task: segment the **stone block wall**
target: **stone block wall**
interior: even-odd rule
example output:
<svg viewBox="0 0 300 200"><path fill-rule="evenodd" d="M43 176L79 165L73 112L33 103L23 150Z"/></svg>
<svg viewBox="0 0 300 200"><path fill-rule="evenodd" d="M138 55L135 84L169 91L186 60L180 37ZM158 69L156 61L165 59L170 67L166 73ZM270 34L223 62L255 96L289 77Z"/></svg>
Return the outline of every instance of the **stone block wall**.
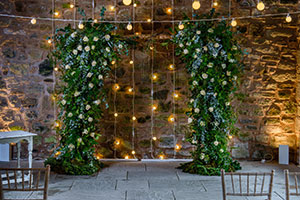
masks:
<svg viewBox="0 0 300 200"><path fill-rule="evenodd" d="M240 32L237 37L246 53L244 59L245 71L240 90L237 95L239 101L234 102L235 108L239 117L237 125L241 130L239 136L234 136L231 142L233 156L238 158L253 159L261 159L269 154L276 158L278 144L288 144L291 149L291 160L297 161L297 151L300 127L299 93L300 89L298 64L299 60L299 46L298 15L292 16L294 20L290 23L286 23L283 16L268 18L256 18L238 21L239 25L235 30ZM51 47L45 39L52 33L52 21L39 21L34 25L30 24L30 20L0 17L0 64L1 68L0 87L0 126L1 130L16 129L22 129L39 134L35 139L34 149L36 158L45 158L56 144L55 134L52 130L54 119L54 99L52 94L55 80L47 55ZM135 114L137 118L134 140L132 136L132 95L126 91L131 85L132 67L129 63L132 57L133 50L129 56L124 56L115 69L117 73L117 81L121 88L117 95L116 107L119 114L117 122L117 136L121 141L122 146L117 148L117 156L122 157L131 151L133 141L138 156L150 159L151 125L151 67L153 62L154 73L158 73L159 78L154 84L154 101L158 108L154 116L154 135L159 139L152 144L155 157L162 153L172 158L174 154L174 134L173 125L168 122L168 118L172 113L174 105L172 101L173 81L173 72L167 69L173 60L172 47L162 47L161 43L170 38L172 23L155 23L153 36L151 23L135 24L134 33L125 29L126 24L121 24L117 32L129 37L138 32L138 44L134 50L136 95L135 102ZM185 134L189 131L185 114L188 97L187 76L183 63L176 57L176 90L181 94L175 105L176 111L176 143L181 145L182 149L176 153L176 158L187 158L193 148L184 140ZM51 17L51 0L38 1L4 0L0 2L0 13L37 17ZM110 106L99 126L103 133L103 137L99 141L98 151L106 157L112 157L113 153L114 132L113 91L109 95ZM293 0L265 0L266 10L261 13L276 13L298 11L299 3ZM233 0L231 12L233 16L257 15L261 14L255 8L255 0ZM166 1L154 0L154 21L171 20L173 16L165 12L172 4L171 0ZM134 20L146 20L151 17L152 9L152 1L148 0L138 1ZM174 14L176 19L182 19L182 13L192 16L191 0L175 0ZM60 18L73 18L74 10L65 7L71 1L63 0L56 0L55 5ZM133 9L123 5L121 1L117 0L116 15L116 20L125 20L132 19ZM103 5L107 8L106 19L115 19L114 12L109 9L116 1L95 0L95 16L98 16ZM92 17L92 6L91 1L77 1L76 5L84 9L88 17ZM219 0L217 10L223 17L228 15L228 1ZM211 7L211 2L201 0L201 9L195 12L199 14L209 11ZM150 48L152 39L154 43L154 59L152 60ZM55 22L55 28L65 26L67 22ZM111 89L113 82L112 77L107 80L107 87Z"/></svg>

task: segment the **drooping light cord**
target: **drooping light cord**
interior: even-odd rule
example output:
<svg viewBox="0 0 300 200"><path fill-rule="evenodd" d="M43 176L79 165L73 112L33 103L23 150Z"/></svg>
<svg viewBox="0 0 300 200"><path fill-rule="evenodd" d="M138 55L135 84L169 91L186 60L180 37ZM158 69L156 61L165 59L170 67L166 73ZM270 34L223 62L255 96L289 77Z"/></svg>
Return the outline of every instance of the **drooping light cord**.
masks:
<svg viewBox="0 0 300 200"><path fill-rule="evenodd" d="M73 19L74 24L73 22L73 27L75 30L76 26L76 0L73 0L74 7L73 11L73 15L74 21Z"/></svg>
<svg viewBox="0 0 300 200"><path fill-rule="evenodd" d="M151 36L151 44L150 48L151 54L151 58L150 62L151 66L151 123L150 136L151 134L150 142L151 140L150 147L150 152L151 158L154 158L153 149L153 142L156 142L153 140L154 136L153 130L154 128L154 110L155 112L154 105L154 82L153 78L154 72L154 43L153 39L154 29L154 0L152 0L151 20L152 25Z"/></svg>
<svg viewBox="0 0 300 200"><path fill-rule="evenodd" d="M133 47L132 52L132 62L133 60L132 67L132 89L133 93L132 100L132 154L135 158L135 123L136 119L135 114L135 50ZM132 10L133 16L133 22L135 19L135 8L132 4L132 6L133 12ZM133 34L135 31L135 25L133 28Z"/></svg>
<svg viewBox="0 0 300 200"><path fill-rule="evenodd" d="M117 158L117 148L116 144L117 134L117 119L118 115L116 105L116 101L117 91L119 91L115 88L114 89L114 142L115 140L114 145L114 158ZM114 70L114 88L115 86L116 88L117 80L117 63L115 63ZM114 16L114 20L116 20L117 12L116 14L116 9L115 9ZM115 0L115 6L116 8L117 2L117 0Z"/></svg>
<svg viewBox="0 0 300 200"><path fill-rule="evenodd" d="M56 74L55 70L53 70L53 85L54 101L54 120L56 123L57 117L57 112L56 97L57 99L56 94ZM55 49L54 34L55 36L55 22L54 18L55 6L55 0L52 0L52 14L51 12L52 16L52 34L51 32L52 38L51 37L52 44L52 48ZM58 69L57 68L57 64L55 61L55 65L54 69Z"/></svg>
<svg viewBox="0 0 300 200"><path fill-rule="evenodd" d="M175 56L175 44L172 44L172 64L174 69L172 70L173 76L173 91L172 95L173 99L173 133L174 153L173 157L176 158L176 148L177 144L176 137L176 122L177 124L176 115L176 101L175 97L176 91L176 73ZM172 0L172 22L173 20L174 22L174 0ZM175 23L173 22L172 24L172 29L175 30Z"/></svg>

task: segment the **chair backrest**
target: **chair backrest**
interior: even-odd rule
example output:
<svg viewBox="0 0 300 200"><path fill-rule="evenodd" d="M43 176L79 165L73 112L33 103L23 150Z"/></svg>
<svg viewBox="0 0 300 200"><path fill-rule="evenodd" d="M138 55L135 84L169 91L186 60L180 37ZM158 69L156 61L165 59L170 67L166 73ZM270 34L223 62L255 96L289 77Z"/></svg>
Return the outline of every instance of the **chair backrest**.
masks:
<svg viewBox="0 0 300 200"><path fill-rule="evenodd" d="M48 196L48 187L50 175L50 165L47 165L46 168L0 168L0 200L4 200L4 196L3 191L27 191L25 192L32 191L43 191L43 200L47 200Z"/></svg>
<svg viewBox="0 0 300 200"><path fill-rule="evenodd" d="M223 195L223 200L227 200L227 196L265 196L270 200L271 200L272 194L273 182L275 171L276 170L272 170L272 172L268 173L232 173L234 172L226 173L222 168L221 172L221 176ZM229 187L225 187L227 182L231 182ZM269 185L266 187L267 183ZM254 186L249 186L252 185Z"/></svg>
<svg viewBox="0 0 300 200"><path fill-rule="evenodd" d="M289 170L284 170L285 177L286 193L286 200L290 200L290 196L300 196L300 185L298 179L299 175L300 177L300 172L289 172ZM294 182L294 185L290 185L290 179L290 178L295 180L291 181L292 182ZM291 192L291 191L295 191L296 192Z"/></svg>

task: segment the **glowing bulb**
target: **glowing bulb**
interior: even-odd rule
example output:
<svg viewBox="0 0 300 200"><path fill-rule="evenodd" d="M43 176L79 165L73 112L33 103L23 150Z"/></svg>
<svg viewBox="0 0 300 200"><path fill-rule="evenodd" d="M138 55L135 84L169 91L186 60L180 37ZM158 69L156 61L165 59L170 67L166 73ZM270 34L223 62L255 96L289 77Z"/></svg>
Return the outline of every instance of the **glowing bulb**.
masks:
<svg viewBox="0 0 300 200"><path fill-rule="evenodd" d="M36 18L32 18L31 20L31 24L36 24L37 21Z"/></svg>
<svg viewBox="0 0 300 200"><path fill-rule="evenodd" d="M169 66L169 70L174 70L175 68L173 64L170 64Z"/></svg>
<svg viewBox="0 0 300 200"><path fill-rule="evenodd" d="M55 67L54 70L57 71L58 71L58 67Z"/></svg>
<svg viewBox="0 0 300 200"><path fill-rule="evenodd" d="M193 9L198 10L201 6L200 2L197 0L195 0L192 5Z"/></svg>
<svg viewBox="0 0 300 200"><path fill-rule="evenodd" d="M214 2L213 3L214 8L215 7L218 6L218 2L216 1Z"/></svg>
<svg viewBox="0 0 300 200"><path fill-rule="evenodd" d="M181 21L178 26L179 29L182 30L184 29L184 23L183 25Z"/></svg>
<svg viewBox="0 0 300 200"><path fill-rule="evenodd" d="M94 19L93 22L96 23L99 21L96 19Z"/></svg>
<svg viewBox="0 0 300 200"><path fill-rule="evenodd" d="M154 141L158 140L156 139L158 138L154 136L152 139Z"/></svg>
<svg viewBox="0 0 300 200"><path fill-rule="evenodd" d="M175 119L173 115L171 115L170 117L169 115L168 121L172 123L176 120Z"/></svg>
<svg viewBox="0 0 300 200"><path fill-rule="evenodd" d="M110 10L113 11L115 10L115 7L114 6L110 6Z"/></svg>
<svg viewBox="0 0 300 200"><path fill-rule="evenodd" d="M132 59L129 63L132 64L134 63Z"/></svg>
<svg viewBox="0 0 300 200"><path fill-rule="evenodd" d="M151 21L150 17L148 20L147 18L147 22L150 23Z"/></svg>
<svg viewBox="0 0 300 200"><path fill-rule="evenodd" d="M237 21L234 19L232 19L231 24L232 28L233 27L237 26Z"/></svg>
<svg viewBox="0 0 300 200"><path fill-rule="evenodd" d="M132 5L135 7L137 7L137 4L135 3Z"/></svg>
<svg viewBox="0 0 300 200"><path fill-rule="evenodd" d="M55 155L56 157L60 155L62 153L59 151L55 153Z"/></svg>
<svg viewBox="0 0 300 200"><path fill-rule="evenodd" d="M126 154L125 159L129 159L129 156L127 155Z"/></svg>
<svg viewBox="0 0 300 200"><path fill-rule="evenodd" d="M139 35L141 33L137 32L136 31L135 35Z"/></svg>
<svg viewBox="0 0 300 200"><path fill-rule="evenodd" d="M292 20L292 18L289 13L286 17L286 22L290 23Z"/></svg>
<svg viewBox="0 0 300 200"><path fill-rule="evenodd" d="M131 23L130 22L127 26L127 30L129 30L129 31L133 29L133 27Z"/></svg>
<svg viewBox="0 0 300 200"><path fill-rule="evenodd" d="M75 7L74 4L70 4L70 8L74 8Z"/></svg>
<svg viewBox="0 0 300 200"><path fill-rule="evenodd" d="M231 139L234 137L231 135L229 135L228 138Z"/></svg>
<svg viewBox="0 0 300 200"><path fill-rule="evenodd" d="M79 29L83 29L84 27L83 23L81 21L78 26Z"/></svg>
<svg viewBox="0 0 300 200"><path fill-rule="evenodd" d="M153 111L157 110L157 106L155 105L153 105L152 108Z"/></svg>
<svg viewBox="0 0 300 200"><path fill-rule="evenodd" d="M265 8L265 6L263 2L259 2L257 5L257 9L260 11L264 10Z"/></svg>
<svg viewBox="0 0 300 200"><path fill-rule="evenodd" d="M134 92L133 91L133 88L129 88L128 91L130 93Z"/></svg>
<svg viewBox="0 0 300 200"><path fill-rule="evenodd" d="M114 113L114 116L117 117L118 117L118 113Z"/></svg>
<svg viewBox="0 0 300 200"><path fill-rule="evenodd" d="M110 63L113 65L117 62L114 60Z"/></svg>
<svg viewBox="0 0 300 200"><path fill-rule="evenodd" d="M59 16L59 12L57 11L55 12L54 13L54 14L56 17Z"/></svg>
<svg viewBox="0 0 300 200"><path fill-rule="evenodd" d="M157 80L158 76L157 74L153 74L152 77L153 80Z"/></svg>
<svg viewBox="0 0 300 200"><path fill-rule="evenodd" d="M175 92L174 95L173 93L174 98L178 98L179 96L179 94Z"/></svg>
<svg viewBox="0 0 300 200"><path fill-rule="evenodd" d="M124 5L128 5L127 6L131 4L132 2L132 0L123 0Z"/></svg>
<svg viewBox="0 0 300 200"><path fill-rule="evenodd" d="M120 88L121 87L117 84L115 84L114 87L115 90L119 90Z"/></svg>
<svg viewBox="0 0 300 200"><path fill-rule="evenodd" d="M49 39L47 40L48 44L51 44L53 42L51 41L53 40Z"/></svg>
<svg viewBox="0 0 300 200"><path fill-rule="evenodd" d="M172 8L167 8L166 11L167 14L172 14Z"/></svg>
<svg viewBox="0 0 300 200"><path fill-rule="evenodd" d="M176 150L180 150L181 146L180 148L180 145L176 144L175 147Z"/></svg>
<svg viewBox="0 0 300 200"><path fill-rule="evenodd" d="M116 145L120 145L120 141L118 140L116 140L115 143Z"/></svg>
<svg viewBox="0 0 300 200"><path fill-rule="evenodd" d="M134 150L131 152L134 156L136 152Z"/></svg>
<svg viewBox="0 0 300 200"><path fill-rule="evenodd" d="M163 160L164 159L164 155L160 155L159 158L159 159Z"/></svg>
<svg viewBox="0 0 300 200"><path fill-rule="evenodd" d="M136 119L135 115L134 117L133 115L132 120L135 121Z"/></svg>
<svg viewBox="0 0 300 200"><path fill-rule="evenodd" d="M59 121L56 121L55 123L55 127L57 127L57 129L60 125Z"/></svg>
<svg viewBox="0 0 300 200"><path fill-rule="evenodd" d="M150 46L150 50L153 50L155 48L152 46Z"/></svg>

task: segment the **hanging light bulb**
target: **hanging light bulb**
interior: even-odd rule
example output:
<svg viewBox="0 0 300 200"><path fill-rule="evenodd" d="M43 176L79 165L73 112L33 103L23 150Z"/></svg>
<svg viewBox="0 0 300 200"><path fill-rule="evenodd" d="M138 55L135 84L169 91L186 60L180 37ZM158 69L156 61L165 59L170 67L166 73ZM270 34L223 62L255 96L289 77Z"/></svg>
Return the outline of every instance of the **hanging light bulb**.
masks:
<svg viewBox="0 0 300 200"><path fill-rule="evenodd" d="M171 13L172 15L172 8L167 8L166 11L166 13L170 15Z"/></svg>
<svg viewBox="0 0 300 200"><path fill-rule="evenodd" d="M286 22L290 23L292 20L292 18L289 13L288 13L286 17Z"/></svg>
<svg viewBox="0 0 300 200"><path fill-rule="evenodd" d="M83 29L84 27L83 23L80 21L78 25L78 27L79 29Z"/></svg>
<svg viewBox="0 0 300 200"><path fill-rule="evenodd" d="M198 10L201 6L200 2L197 0L195 0L192 5L193 9Z"/></svg>
<svg viewBox="0 0 300 200"><path fill-rule="evenodd" d="M263 2L261 1L259 1L257 5L257 9L260 11L264 10L265 8L265 6Z"/></svg>
<svg viewBox="0 0 300 200"><path fill-rule="evenodd" d="M118 84L114 84L114 90L116 90L116 91L120 89L120 86Z"/></svg>
<svg viewBox="0 0 300 200"><path fill-rule="evenodd" d="M59 16L59 12L57 11L55 11L54 14L57 18Z"/></svg>
<svg viewBox="0 0 300 200"><path fill-rule="evenodd" d="M96 19L94 19L93 22L96 23L99 21Z"/></svg>
<svg viewBox="0 0 300 200"><path fill-rule="evenodd" d="M129 156L127 155L123 158L128 159L129 159Z"/></svg>
<svg viewBox="0 0 300 200"><path fill-rule="evenodd" d="M110 10L113 11L115 10L115 7L114 6L110 6Z"/></svg>
<svg viewBox="0 0 300 200"><path fill-rule="evenodd" d="M158 138L154 136L152 139L154 141L158 140L156 139Z"/></svg>
<svg viewBox="0 0 300 200"><path fill-rule="evenodd" d="M136 153L133 149L131 153L133 154L131 155L133 155L137 154Z"/></svg>
<svg viewBox="0 0 300 200"><path fill-rule="evenodd" d="M237 21L233 18L231 22L231 26L233 27L237 26Z"/></svg>
<svg viewBox="0 0 300 200"><path fill-rule="evenodd" d="M168 68L170 69L168 70L174 70L175 69L174 64L170 64Z"/></svg>
<svg viewBox="0 0 300 200"><path fill-rule="evenodd" d="M128 6L129 5L132 3L132 0L123 0L123 4Z"/></svg>
<svg viewBox="0 0 300 200"><path fill-rule="evenodd" d="M114 113L114 116L117 117L118 117L118 113Z"/></svg>
<svg viewBox="0 0 300 200"><path fill-rule="evenodd" d="M75 7L74 4L70 4L70 8L74 8Z"/></svg>
<svg viewBox="0 0 300 200"><path fill-rule="evenodd" d="M153 80L157 80L158 76L157 74L153 74L152 77Z"/></svg>
<svg viewBox="0 0 300 200"><path fill-rule="evenodd" d="M132 59L129 63L132 64L134 63Z"/></svg>
<svg viewBox="0 0 300 200"><path fill-rule="evenodd" d="M179 144L176 144L175 147L176 150L180 150L181 148Z"/></svg>
<svg viewBox="0 0 300 200"><path fill-rule="evenodd" d="M49 39L47 40L48 44L51 44L53 42L51 41L53 40Z"/></svg>
<svg viewBox="0 0 300 200"><path fill-rule="evenodd" d="M155 105L153 105L152 108L153 111L157 110L157 106Z"/></svg>
<svg viewBox="0 0 300 200"><path fill-rule="evenodd" d="M37 21L36 18L32 18L31 20L31 24L36 24Z"/></svg>
<svg viewBox="0 0 300 200"><path fill-rule="evenodd" d="M135 7L137 7L137 4L135 3L132 5Z"/></svg>
<svg viewBox="0 0 300 200"><path fill-rule="evenodd" d="M218 2L216 1L214 1L213 4L214 7L218 6Z"/></svg>
<svg viewBox="0 0 300 200"><path fill-rule="evenodd" d="M133 27L131 23L129 22L127 26L127 30L129 30L129 31L133 29Z"/></svg>
<svg viewBox="0 0 300 200"><path fill-rule="evenodd" d="M181 21L178 26L179 29L182 30L184 29L184 25Z"/></svg>
<svg viewBox="0 0 300 200"><path fill-rule="evenodd" d="M132 120L135 121L136 119L135 115L134 117L133 115Z"/></svg>
<svg viewBox="0 0 300 200"><path fill-rule="evenodd" d="M148 24L149 23L152 21L149 17L147 20Z"/></svg>

